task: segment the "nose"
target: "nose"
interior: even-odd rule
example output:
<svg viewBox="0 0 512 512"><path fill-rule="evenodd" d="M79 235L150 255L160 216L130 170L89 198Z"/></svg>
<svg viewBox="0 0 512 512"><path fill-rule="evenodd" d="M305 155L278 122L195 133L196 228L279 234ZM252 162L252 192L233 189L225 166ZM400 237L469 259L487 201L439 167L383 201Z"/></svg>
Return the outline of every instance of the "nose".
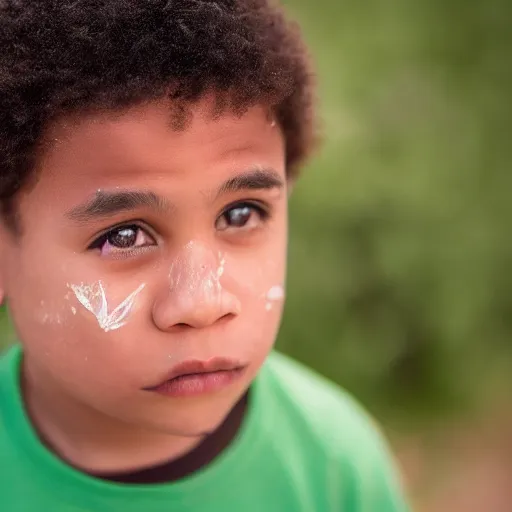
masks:
<svg viewBox="0 0 512 512"><path fill-rule="evenodd" d="M221 283L221 278L224 272L224 260L220 257L209 247L199 242L189 242L174 259L170 269L166 289L162 291L160 298L155 302L153 310L153 319L156 326L163 331L170 331L188 327L193 328L204 328L235 317L240 313L240 303L236 296L223 287Z"/></svg>

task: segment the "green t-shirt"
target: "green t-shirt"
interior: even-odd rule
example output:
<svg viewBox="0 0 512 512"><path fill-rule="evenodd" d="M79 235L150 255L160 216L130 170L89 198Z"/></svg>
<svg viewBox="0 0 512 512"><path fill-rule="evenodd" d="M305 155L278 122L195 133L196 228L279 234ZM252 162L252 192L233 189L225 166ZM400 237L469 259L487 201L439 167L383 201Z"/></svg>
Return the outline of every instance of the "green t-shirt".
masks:
<svg viewBox="0 0 512 512"><path fill-rule="evenodd" d="M8 512L239 512L403 512L407 510L387 448L371 419L341 390L304 367L277 353L271 354L254 383L248 411L238 436L226 450L209 465L193 475L174 483L149 485L127 485L95 479L69 467L45 448L38 439L27 417L22 401L19 383L21 348L15 347L0 359L0 511Z"/></svg>

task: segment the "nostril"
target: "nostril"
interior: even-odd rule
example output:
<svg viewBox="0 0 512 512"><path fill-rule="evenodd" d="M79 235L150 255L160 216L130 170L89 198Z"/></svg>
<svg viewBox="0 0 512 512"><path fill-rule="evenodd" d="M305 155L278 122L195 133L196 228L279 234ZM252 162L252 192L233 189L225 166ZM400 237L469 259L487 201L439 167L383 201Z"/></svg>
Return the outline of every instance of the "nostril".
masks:
<svg viewBox="0 0 512 512"><path fill-rule="evenodd" d="M187 330L187 329L191 329L193 327L189 324L185 323L179 323L172 325L168 330L169 332L180 333Z"/></svg>
<svg viewBox="0 0 512 512"><path fill-rule="evenodd" d="M218 319L217 322L226 322L230 320L236 316L232 313L227 313Z"/></svg>

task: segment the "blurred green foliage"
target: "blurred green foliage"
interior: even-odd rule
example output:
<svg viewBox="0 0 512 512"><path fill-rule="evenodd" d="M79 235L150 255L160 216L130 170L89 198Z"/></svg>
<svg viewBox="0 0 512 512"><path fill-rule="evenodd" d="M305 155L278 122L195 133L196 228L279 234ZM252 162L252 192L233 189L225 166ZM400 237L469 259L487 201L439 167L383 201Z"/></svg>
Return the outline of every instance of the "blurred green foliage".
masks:
<svg viewBox="0 0 512 512"><path fill-rule="evenodd" d="M326 144L299 184L291 206L290 274L288 303L280 346L356 392L374 409L410 419L420 413L439 413L485 399L511 370L512 278L507 270L512 260L512 240L508 238L512 184L511 164L512 4L501 0L457 0L325 1L291 0L287 3L302 23L318 63Z"/></svg>
<svg viewBox="0 0 512 512"><path fill-rule="evenodd" d="M284 3L301 23L316 60L319 76L324 143L297 186L291 204L290 262L287 307L278 345L284 351L300 359L356 393L375 413L407 421L461 408L488 398L512 371L512 274L508 273L512 258L512 240L508 238L512 184L511 162L512 110L512 5L506 0L390 0L386 2L375 0L289 0ZM0 329L13 335L0 311Z"/></svg>

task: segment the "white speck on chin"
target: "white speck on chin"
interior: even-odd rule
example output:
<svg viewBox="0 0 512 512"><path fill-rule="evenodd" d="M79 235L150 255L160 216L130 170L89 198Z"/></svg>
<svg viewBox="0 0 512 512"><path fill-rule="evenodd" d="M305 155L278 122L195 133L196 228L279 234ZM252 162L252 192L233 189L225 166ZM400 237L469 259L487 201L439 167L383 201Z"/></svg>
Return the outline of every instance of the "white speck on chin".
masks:
<svg viewBox="0 0 512 512"><path fill-rule="evenodd" d="M75 307L71 307L72 314L75 315L76 315L77 311Z"/></svg>

